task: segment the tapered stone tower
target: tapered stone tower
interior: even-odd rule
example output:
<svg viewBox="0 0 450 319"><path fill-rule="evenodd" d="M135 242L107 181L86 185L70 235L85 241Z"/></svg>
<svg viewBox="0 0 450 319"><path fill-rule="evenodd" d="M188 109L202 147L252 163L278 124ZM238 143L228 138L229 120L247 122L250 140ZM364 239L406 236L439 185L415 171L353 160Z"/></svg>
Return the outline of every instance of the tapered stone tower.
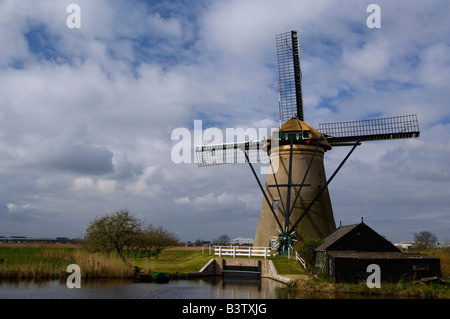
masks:
<svg viewBox="0 0 450 319"><path fill-rule="evenodd" d="M319 196L318 193L327 181L323 161L325 152L332 148L326 139L321 138L321 133L311 126L300 120L293 118L282 125L280 141L274 141L279 144L277 152L270 152L271 162L278 165L273 165L275 173L268 174L265 189L268 200L263 199L260 215L254 241L255 246L265 247L278 242L279 234L289 230L300 217L307 207L314 201L307 214L291 232L295 232L293 237L299 240L318 238L323 238L336 229L328 190L326 187ZM270 141L268 147L274 142Z"/></svg>

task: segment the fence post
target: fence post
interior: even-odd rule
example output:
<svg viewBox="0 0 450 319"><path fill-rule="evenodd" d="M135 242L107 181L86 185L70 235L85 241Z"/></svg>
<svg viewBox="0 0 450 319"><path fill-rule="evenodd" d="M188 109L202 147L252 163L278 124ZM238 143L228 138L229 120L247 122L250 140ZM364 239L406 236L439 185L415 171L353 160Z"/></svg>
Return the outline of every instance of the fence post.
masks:
<svg viewBox="0 0 450 319"><path fill-rule="evenodd" d="M221 257L221 246L219 246L219 257Z"/></svg>

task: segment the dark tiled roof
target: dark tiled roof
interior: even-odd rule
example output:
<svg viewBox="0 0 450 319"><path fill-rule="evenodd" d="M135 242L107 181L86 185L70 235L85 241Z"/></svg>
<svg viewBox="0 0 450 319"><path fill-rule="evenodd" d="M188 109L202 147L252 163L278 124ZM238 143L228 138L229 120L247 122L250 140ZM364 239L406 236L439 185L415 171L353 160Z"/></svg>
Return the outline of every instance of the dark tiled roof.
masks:
<svg viewBox="0 0 450 319"><path fill-rule="evenodd" d="M328 247L333 244L338 240L343 237L355 228L361 224L354 224L352 225L340 226L340 227L335 230L335 231L325 238L323 244L319 246L316 250L317 251L323 251L327 250Z"/></svg>

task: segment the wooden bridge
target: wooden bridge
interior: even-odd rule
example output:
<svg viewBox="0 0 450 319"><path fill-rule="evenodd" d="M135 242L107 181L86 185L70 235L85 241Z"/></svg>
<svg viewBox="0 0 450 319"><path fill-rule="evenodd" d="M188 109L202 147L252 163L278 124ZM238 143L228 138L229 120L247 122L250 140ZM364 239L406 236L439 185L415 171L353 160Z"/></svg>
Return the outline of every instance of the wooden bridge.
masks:
<svg viewBox="0 0 450 319"><path fill-rule="evenodd" d="M263 247L241 246L214 246L214 254L220 257L224 256L241 257L245 256L246 257L262 257L267 258L270 254L271 249L268 247Z"/></svg>

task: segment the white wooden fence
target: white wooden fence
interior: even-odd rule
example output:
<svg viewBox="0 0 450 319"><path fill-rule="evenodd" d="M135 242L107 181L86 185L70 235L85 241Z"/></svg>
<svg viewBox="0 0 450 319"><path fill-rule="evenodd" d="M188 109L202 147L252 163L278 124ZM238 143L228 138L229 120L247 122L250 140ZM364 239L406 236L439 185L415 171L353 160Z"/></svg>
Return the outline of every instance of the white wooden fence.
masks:
<svg viewBox="0 0 450 319"><path fill-rule="evenodd" d="M299 257L301 256L297 253L299 252L295 252L296 260L297 260L301 263L304 268L305 270L306 268L306 264L302 257Z"/></svg>
<svg viewBox="0 0 450 319"><path fill-rule="evenodd" d="M214 246L214 254L220 256L218 257L227 256L237 257L242 256L252 257L254 256L267 258L270 254L270 248L268 247L234 246Z"/></svg>

